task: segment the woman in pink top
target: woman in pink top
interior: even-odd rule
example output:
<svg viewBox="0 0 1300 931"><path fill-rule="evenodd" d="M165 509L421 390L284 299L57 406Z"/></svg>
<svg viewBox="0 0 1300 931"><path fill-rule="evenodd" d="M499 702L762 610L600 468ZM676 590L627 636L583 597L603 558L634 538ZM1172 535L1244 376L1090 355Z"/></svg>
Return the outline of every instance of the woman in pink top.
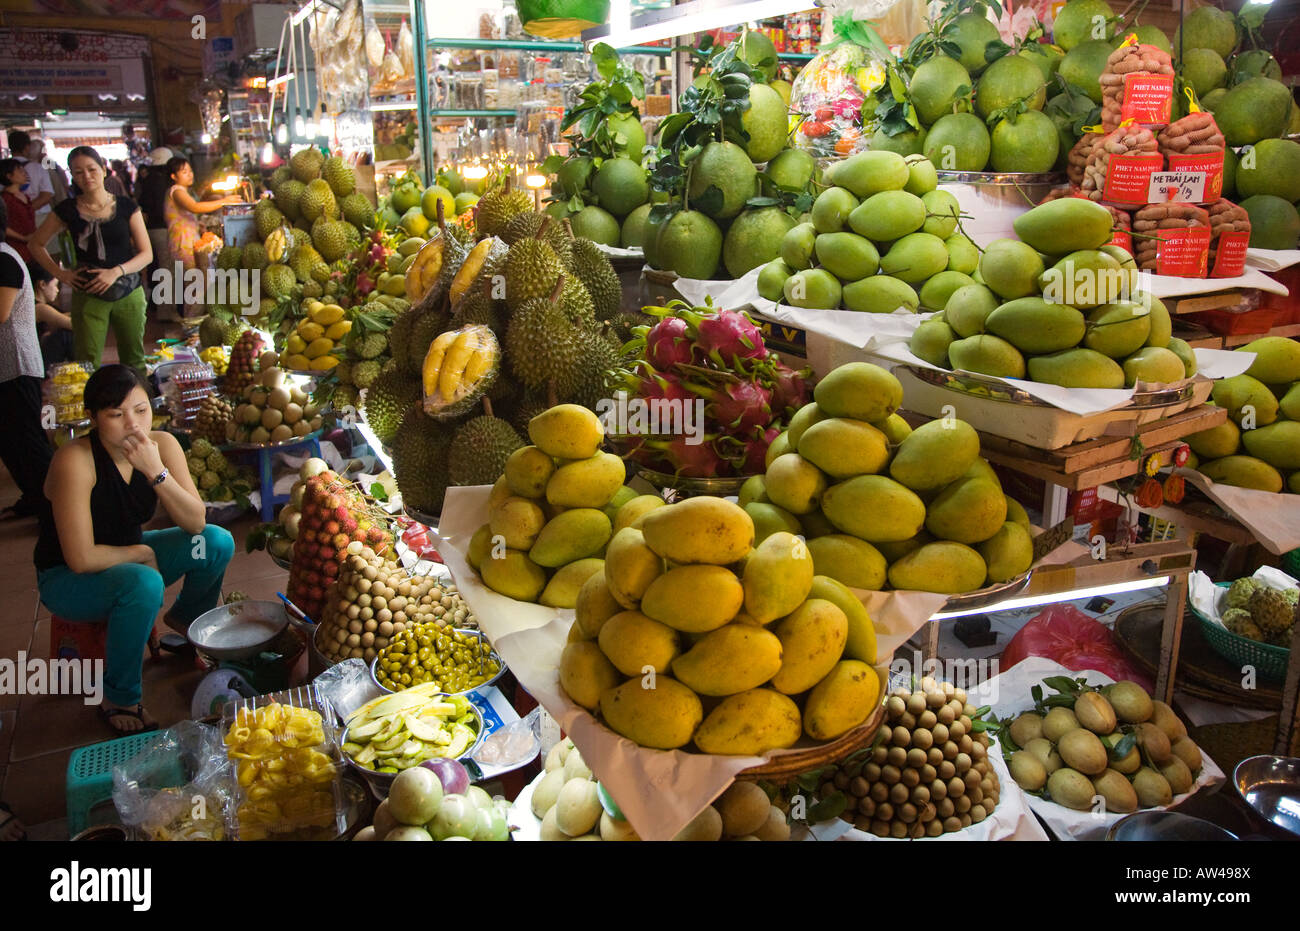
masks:
<svg viewBox="0 0 1300 931"><path fill-rule="evenodd" d="M173 264L179 259L186 271L196 267L194 246L202 235L196 214L206 214L216 212L226 205L241 202L243 198L233 195L210 201L195 201L188 191L194 180L193 168L187 159L178 156L168 160L166 169L173 182L164 202L163 213L167 225L170 261L166 267L170 271ZM189 316L199 309L187 308Z"/></svg>

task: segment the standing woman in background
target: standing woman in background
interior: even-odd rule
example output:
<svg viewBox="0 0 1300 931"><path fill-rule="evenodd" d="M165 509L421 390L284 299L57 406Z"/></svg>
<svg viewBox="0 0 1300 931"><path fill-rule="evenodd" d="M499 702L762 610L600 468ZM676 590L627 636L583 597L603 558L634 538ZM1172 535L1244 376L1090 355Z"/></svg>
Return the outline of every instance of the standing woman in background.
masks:
<svg viewBox="0 0 1300 931"><path fill-rule="evenodd" d="M54 450L41 425L41 382L44 377L44 365L37 335L35 301L29 272L14 248L8 245L0 233L0 408L6 416L5 430L0 430L0 457L22 493L17 502L0 513L0 520L37 515L44 500L43 487ZM5 208L0 201L0 231L9 226Z"/></svg>
<svg viewBox="0 0 1300 931"><path fill-rule="evenodd" d="M29 244L33 258L46 271L74 289L71 304L77 358L99 368L108 328L112 324L120 363L142 372L144 368L144 339L146 300L140 274L152 260L152 250L142 214L133 199L109 194L104 188L105 164L98 152L89 146L78 146L69 154L69 168L81 193L58 204L52 214L43 222ZM75 270L59 266L46 249L47 242L66 228L72 233L78 266Z"/></svg>
<svg viewBox="0 0 1300 931"><path fill-rule="evenodd" d="M189 191L195 180L193 169L188 159L177 155L167 162L166 171L172 183L164 203L164 214L167 224L171 261L180 261L186 271L196 267L194 247L201 235L197 214L215 213L227 204L242 203L242 198L237 195L230 195L213 201L195 201ZM191 316L201 312L201 308L186 307L186 314Z"/></svg>
<svg viewBox="0 0 1300 931"><path fill-rule="evenodd" d="M25 264L31 265L32 261L27 242L36 229L35 216L31 201L22 189L29 179L23 163L16 159L9 158L0 160L0 187L7 212L4 241L14 249Z"/></svg>

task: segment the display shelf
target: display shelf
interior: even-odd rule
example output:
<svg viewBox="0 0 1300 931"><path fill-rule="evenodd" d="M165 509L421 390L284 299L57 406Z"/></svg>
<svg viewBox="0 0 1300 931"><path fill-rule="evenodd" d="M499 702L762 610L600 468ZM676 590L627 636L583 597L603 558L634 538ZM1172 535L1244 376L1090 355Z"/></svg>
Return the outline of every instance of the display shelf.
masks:
<svg viewBox="0 0 1300 931"><path fill-rule="evenodd" d="M1264 333L1244 334L1236 334L1223 336L1223 348L1230 349L1243 345L1266 336L1271 336L1292 338L1300 336L1300 324L1290 324L1274 327Z"/></svg>
<svg viewBox="0 0 1300 931"><path fill-rule="evenodd" d="M1168 504L1157 507L1145 507L1137 505L1130 497L1124 497L1114 486L1104 485L1097 488L1098 496L1104 500L1135 509L1154 518L1167 521L1177 527L1203 534L1234 544L1248 546L1257 542L1254 534L1212 502L1190 491L1181 503L1176 505Z"/></svg>
<svg viewBox="0 0 1300 931"><path fill-rule="evenodd" d="M465 118L488 117L515 117L518 112L512 109L492 109L470 110L442 109L435 109L428 112L431 117Z"/></svg>
<svg viewBox="0 0 1300 931"><path fill-rule="evenodd" d="M1188 314L1233 307L1240 303L1242 296L1242 289L1233 289L1209 294L1199 294L1186 297L1168 299L1163 302L1171 314Z"/></svg>
<svg viewBox="0 0 1300 931"><path fill-rule="evenodd" d="M496 49L564 53L584 52L586 48L583 42L537 41L527 40L468 38L428 38L425 43L431 48L462 49ZM676 49L672 46L632 46L617 49L618 53L670 56ZM807 53L778 53L778 59L793 61L810 61L815 55Z"/></svg>

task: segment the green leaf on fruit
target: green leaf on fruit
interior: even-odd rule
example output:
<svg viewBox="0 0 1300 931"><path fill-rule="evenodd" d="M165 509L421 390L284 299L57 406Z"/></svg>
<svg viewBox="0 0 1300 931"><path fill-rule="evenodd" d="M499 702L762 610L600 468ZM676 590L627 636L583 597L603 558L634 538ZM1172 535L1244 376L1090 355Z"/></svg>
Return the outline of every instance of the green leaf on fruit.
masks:
<svg viewBox="0 0 1300 931"><path fill-rule="evenodd" d="M807 812L807 822L812 823L818 823L836 818L847 809L848 801L843 793L838 792L810 806Z"/></svg>

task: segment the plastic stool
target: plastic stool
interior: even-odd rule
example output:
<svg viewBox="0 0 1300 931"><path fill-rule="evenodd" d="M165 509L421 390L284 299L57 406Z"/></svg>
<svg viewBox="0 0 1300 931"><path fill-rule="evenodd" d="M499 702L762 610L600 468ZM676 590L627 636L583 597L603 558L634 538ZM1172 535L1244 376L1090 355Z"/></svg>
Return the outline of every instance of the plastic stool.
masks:
<svg viewBox="0 0 1300 931"><path fill-rule="evenodd" d="M70 756L66 778L65 802L69 836L74 837L89 826L88 819L93 809L106 801L111 801L113 792L113 768L126 762L146 750L163 735L160 731L130 735L77 749Z"/></svg>
<svg viewBox="0 0 1300 931"><path fill-rule="evenodd" d="M51 617L50 634L50 659L105 659L108 628L107 618L86 622L73 622L55 615Z"/></svg>
<svg viewBox="0 0 1300 931"><path fill-rule="evenodd" d="M275 505L287 503L290 499L290 494L278 495L273 494L274 481L272 469L273 454L293 451L306 447L310 449L313 456L318 457L322 454L317 436L309 436L296 442L275 446L265 446L257 450L261 495L261 517L263 522L272 522L275 518Z"/></svg>

